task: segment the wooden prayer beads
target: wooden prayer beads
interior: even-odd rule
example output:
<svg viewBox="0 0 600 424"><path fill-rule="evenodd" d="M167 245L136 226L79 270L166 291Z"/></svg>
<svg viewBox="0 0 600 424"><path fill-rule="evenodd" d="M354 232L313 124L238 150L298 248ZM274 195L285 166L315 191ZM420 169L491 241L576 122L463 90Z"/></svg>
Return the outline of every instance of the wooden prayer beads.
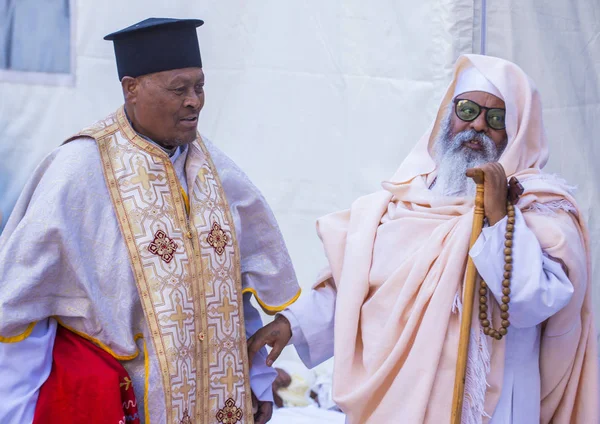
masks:
<svg viewBox="0 0 600 424"><path fill-rule="evenodd" d="M504 249L505 261L502 285L502 295L500 308L501 312L501 327L497 330L492 327L491 316L488 320L488 298L487 300L488 285L482 280L479 291L480 299L479 312L479 317L481 325L485 334L497 340L501 340L507 333L510 325L509 316L510 291L512 272L512 264L513 260L512 253L513 239L515 219L515 212L514 207L509 201L507 204L507 214L508 216L505 235Z"/></svg>

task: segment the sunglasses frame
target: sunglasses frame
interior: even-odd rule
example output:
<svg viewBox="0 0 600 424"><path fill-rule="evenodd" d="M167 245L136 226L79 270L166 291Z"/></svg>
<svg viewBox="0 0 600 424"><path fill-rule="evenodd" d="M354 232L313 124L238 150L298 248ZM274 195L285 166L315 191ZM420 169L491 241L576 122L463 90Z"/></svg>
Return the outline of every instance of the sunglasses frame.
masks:
<svg viewBox="0 0 600 424"><path fill-rule="evenodd" d="M492 110L501 110L506 114L506 108L490 108L480 105L473 100L456 97L453 101L455 105L454 110L455 114L461 121L466 122L472 122L478 118L481 114L484 109L485 113L484 117L488 126L492 129L500 131L507 129L505 124L502 128L494 128L490 123L488 119L488 113ZM458 103L461 101L466 101L470 102L479 107L479 112L472 120L468 120L461 118L458 114Z"/></svg>

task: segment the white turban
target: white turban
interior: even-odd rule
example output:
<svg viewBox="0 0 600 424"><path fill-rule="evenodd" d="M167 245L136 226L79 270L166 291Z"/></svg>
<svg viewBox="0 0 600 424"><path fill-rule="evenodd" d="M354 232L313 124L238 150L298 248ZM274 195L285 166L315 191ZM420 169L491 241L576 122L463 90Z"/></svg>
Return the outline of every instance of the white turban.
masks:
<svg viewBox="0 0 600 424"><path fill-rule="evenodd" d="M455 98L459 95L467 92L476 91L480 91L489 93L499 98L504 100L498 89L475 67L473 66L462 71L458 77L454 92L453 98Z"/></svg>

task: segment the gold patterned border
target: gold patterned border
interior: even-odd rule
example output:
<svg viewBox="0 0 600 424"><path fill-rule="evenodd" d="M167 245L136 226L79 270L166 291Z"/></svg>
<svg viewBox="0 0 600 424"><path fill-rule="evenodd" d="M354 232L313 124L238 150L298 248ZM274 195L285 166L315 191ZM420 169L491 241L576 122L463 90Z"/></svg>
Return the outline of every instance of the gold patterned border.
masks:
<svg viewBox="0 0 600 424"><path fill-rule="evenodd" d="M247 422L251 424L253 420L251 392L249 381L250 374L246 340L246 334L243 310L243 296L241 274L241 267L239 253L240 252L233 218L227 198L223 189L222 183L213 161L202 139L200 133L197 136L197 144L205 155L209 166L218 184L219 194L224 203L224 209L225 215L230 224L230 229L235 250L238 254L235 255L235 283L239 298L238 307L238 311L240 318L240 344L239 348L242 358L244 373L245 401L245 408L244 415Z"/></svg>
<svg viewBox="0 0 600 424"><path fill-rule="evenodd" d="M197 355L196 367L197 371L197 379L202 379L202 384L203 392L197 394L196 420L201 423L209 423L208 391L210 386L209 377L208 343L203 343L202 336L207 333L208 324L207 320L206 303L205 296L201 252L201 247L199 243L199 235L195 226L190 224L187 218L184 221L184 226L192 237L187 237L187 242L191 247L186 249L189 258L194 258L189 261L191 272L191 281L200 281L197 297L195 295L195 284L191 284L192 297L199 300L196 305L200 309L200 313L195 313L195 326L198 332L200 355ZM176 207L178 211L184 212L182 202L178 202Z"/></svg>
<svg viewBox="0 0 600 424"><path fill-rule="evenodd" d="M192 236L183 237L186 255L189 259L190 275L192 281L202 281L197 291L194 284L190 284L191 298L199 301L194 302L194 306L200 310L195 314L195 326L198 336L206 333L207 325L206 308L203 287L201 262L201 250L198 240L199 240L196 228L189 224L188 216L185 209L185 200L182 195L181 187L169 157L163 150L141 138L132 128L122 108L117 113L117 119L120 127L127 139L138 148L154 156L160 157L167 175L169 190L174 203L177 223L181 229ZM200 354L196 356L197 379L202 378L202 393L197 387L195 415L198 422L209 422L209 408L205 403L209 386L208 363L208 347L206 343L198 343ZM171 405L171 384L164 381L165 387L166 405ZM165 356L165 367L169 367ZM167 413L167 420L171 419L171 415ZM167 369L161 365L161 370Z"/></svg>
<svg viewBox="0 0 600 424"><path fill-rule="evenodd" d="M146 280L141 258L134 240L133 232L130 226L115 176L114 171L108 150L110 140L105 137L96 139L100 153L105 177L108 189L112 199L114 208L129 255L135 279L137 284L141 302L147 320L160 367L164 390L165 400L165 405L171 405L170 377L169 374L165 349L160 333L158 318L154 312L151 296L149 290L149 285ZM170 414L167 414L167 423L171 424Z"/></svg>

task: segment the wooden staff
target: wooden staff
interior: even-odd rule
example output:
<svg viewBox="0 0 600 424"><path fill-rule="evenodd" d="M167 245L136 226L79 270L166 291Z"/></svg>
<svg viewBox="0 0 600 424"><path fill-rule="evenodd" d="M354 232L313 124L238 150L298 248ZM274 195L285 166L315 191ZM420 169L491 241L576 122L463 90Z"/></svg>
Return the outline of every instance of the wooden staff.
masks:
<svg viewBox="0 0 600 424"><path fill-rule="evenodd" d="M452 409L451 424L461 424L461 420L463 404L465 380L471 327L472 314L474 305L474 297L477 275L477 271L472 259L468 256L466 275L464 289L461 325L453 398ZM476 184L475 206L469 250L474 245L482 230L484 217L484 172L480 169L476 169L473 178Z"/></svg>

